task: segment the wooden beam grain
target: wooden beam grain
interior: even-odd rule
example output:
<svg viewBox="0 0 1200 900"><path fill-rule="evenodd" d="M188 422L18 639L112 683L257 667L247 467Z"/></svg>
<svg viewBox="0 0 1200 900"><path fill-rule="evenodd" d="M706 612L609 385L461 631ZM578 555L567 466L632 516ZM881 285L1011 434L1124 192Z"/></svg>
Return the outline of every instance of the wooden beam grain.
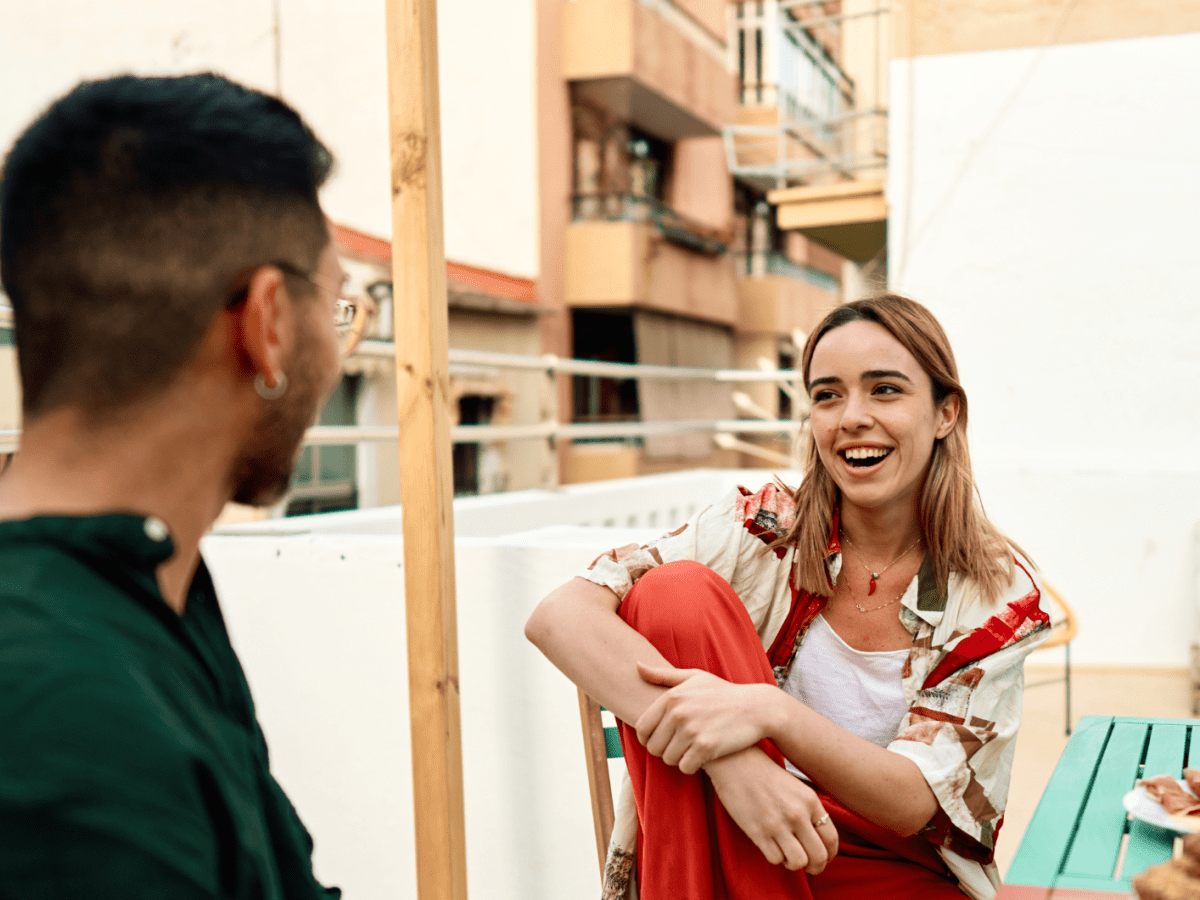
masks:
<svg viewBox="0 0 1200 900"><path fill-rule="evenodd" d="M393 221L393 280L403 534L418 897L422 900L467 900L454 565L447 317L440 140L436 15L435 0L386 0Z"/></svg>

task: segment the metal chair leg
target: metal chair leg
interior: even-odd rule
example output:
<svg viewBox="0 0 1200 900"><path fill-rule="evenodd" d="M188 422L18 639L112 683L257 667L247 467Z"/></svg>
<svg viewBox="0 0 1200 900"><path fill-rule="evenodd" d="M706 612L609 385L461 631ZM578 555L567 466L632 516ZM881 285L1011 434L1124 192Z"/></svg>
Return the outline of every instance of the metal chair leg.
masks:
<svg viewBox="0 0 1200 900"><path fill-rule="evenodd" d="M1070 645L1068 643L1064 645L1065 653L1065 695L1066 715L1065 732L1068 738L1071 734L1071 680L1070 657Z"/></svg>

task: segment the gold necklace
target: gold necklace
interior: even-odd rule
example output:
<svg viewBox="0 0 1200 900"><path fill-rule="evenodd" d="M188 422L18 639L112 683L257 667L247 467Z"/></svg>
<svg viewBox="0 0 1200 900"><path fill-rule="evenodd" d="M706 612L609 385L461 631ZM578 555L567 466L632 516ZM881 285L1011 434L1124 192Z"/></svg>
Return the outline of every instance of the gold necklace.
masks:
<svg viewBox="0 0 1200 900"><path fill-rule="evenodd" d="M841 535L846 544L852 548L864 569L870 576L868 596L872 595L876 590L878 580L888 569L902 558L915 547L921 543L920 537L878 572L874 572L866 563L861 554L846 534Z"/></svg>
<svg viewBox="0 0 1200 900"><path fill-rule="evenodd" d="M894 598L886 603L876 607L865 608L860 605L854 597L847 580L847 592L852 602L861 614L882 609L895 603L901 599L907 591L907 588Z"/></svg>

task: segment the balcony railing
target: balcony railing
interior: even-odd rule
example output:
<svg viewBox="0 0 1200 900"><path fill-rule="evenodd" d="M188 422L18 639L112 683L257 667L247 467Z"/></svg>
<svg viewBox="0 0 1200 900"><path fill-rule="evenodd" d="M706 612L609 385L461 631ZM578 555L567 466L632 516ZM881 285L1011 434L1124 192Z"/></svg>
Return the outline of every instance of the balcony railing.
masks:
<svg viewBox="0 0 1200 900"><path fill-rule="evenodd" d="M615 192L575 194L572 198L572 220L577 221L631 221L652 223L665 240L703 255L718 256L729 251L729 245L724 233L692 222L653 197Z"/></svg>
<svg viewBox="0 0 1200 900"><path fill-rule="evenodd" d="M886 37L881 29L889 10L884 6L849 14L820 15L820 0L764 0L734 5L742 108L769 107L777 110L774 121L736 124L723 129L729 166L735 176L761 182L762 187L779 187L814 182L831 175L854 177L857 172L886 165L886 120L884 76L888 58ZM827 44L839 45L847 36L842 24L852 20L873 20L873 32L858 30L855 38L871 48L866 85L858 84L826 50Z"/></svg>
<svg viewBox="0 0 1200 900"><path fill-rule="evenodd" d="M772 250L761 254L738 254L737 260L740 273L747 276L764 275L777 275L803 281L836 294L840 289L840 284L834 276L809 266L795 262L779 251Z"/></svg>
<svg viewBox="0 0 1200 900"><path fill-rule="evenodd" d="M665 421L623 421L603 423L562 423L554 410L543 421L525 424L481 425L460 425L450 428L453 443L486 443L512 440L595 439L631 438L690 432L709 432L723 445L733 441L746 452L754 453L754 445L738 441L736 435L796 435L804 428L808 407L800 373L794 370L737 370L616 363L561 358L551 355L531 356L453 349L448 351L451 370L461 373L506 369L543 371L551 383L558 374L594 376L616 379L700 380L718 384L753 382L775 382L792 400L792 419L696 419ZM355 425L351 426L314 426L307 431L304 443L313 447L397 440L398 433L396 425ZM389 341L364 341L357 350L358 355L394 358L395 348ZM0 455L18 450L20 431L0 429ZM550 388L548 395L553 398L556 392Z"/></svg>

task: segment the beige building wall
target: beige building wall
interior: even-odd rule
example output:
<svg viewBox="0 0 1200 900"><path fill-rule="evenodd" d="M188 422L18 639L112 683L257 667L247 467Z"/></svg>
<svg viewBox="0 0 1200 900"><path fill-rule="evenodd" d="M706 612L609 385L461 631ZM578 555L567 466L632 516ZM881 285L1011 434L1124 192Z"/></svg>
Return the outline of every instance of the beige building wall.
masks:
<svg viewBox="0 0 1200 900"><path fill-rule="evenodd" d="M895 56L902 58L973 52L1181 34L1200 31L1200 4L1192 0L1076 0L1072 2L1049 3L1044 0L930 0L894 0L895 20Z"/></svg>
<svg viewBox="0 0 1200 900"><path fill-rule="evenodd" d="M461 373L451 375L451 396L476 395L495 397L495 413L491 424L532 424L553 417L555 400L552 385L544 372L487 368L476 375ZM451 309L449 324L449 344L454 348L533 356L540 353L541 337L536 317L496 316ZM499 476L499 484L483 485L483 492L553 487L557 483L556 458L546 439L503 441L484 446L494 453L486 468ZM360 450L360 467L373 474L376 483L367 486L370 506L400 504L400 477L397 445L392 442L376 442ZM371 369L359 402L360 423L398 427L395 369L390 360ZM451 409L451 417L457 416L457 409Z"/></svg>

